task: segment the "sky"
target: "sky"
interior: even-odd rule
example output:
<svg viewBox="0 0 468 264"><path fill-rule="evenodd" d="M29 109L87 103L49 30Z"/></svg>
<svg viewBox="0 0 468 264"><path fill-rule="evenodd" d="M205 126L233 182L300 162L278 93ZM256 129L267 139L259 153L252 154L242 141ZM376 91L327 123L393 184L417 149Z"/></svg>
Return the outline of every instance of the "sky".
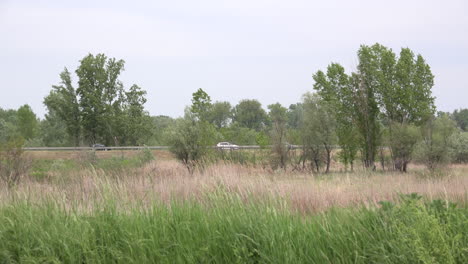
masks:
<svg viewBox="0 0 468 264"><path fill-rule="evenodd" d="M225 1L221 0L151 1L82 1L0 0L0 108L16 108L27 103L42 118L46 112L42 99L50 92L51 86L60 83L59 74L65 67L74 72L82 58L88 54L104 53L109 57L126 60L125 69L120 78L127 89L135 83L147 91L146 109L153 115L182 116L185 107L191 103L191 94L202 87L214 101L228 101L235 105L242 99L257 99L265 106L278 102L286 106L299 102L304 93L313 91L312 74L333 62L341 63L349 72L355 70L357 63L356 52L362 44L371 45L377 42L391 48L398 54L402 47L408 47L425 58L435 76L434 94L438 110L447 111L468 107L468 0L447 0L443 1L421 0L351 0L307 1L245 0Z"/></svg>

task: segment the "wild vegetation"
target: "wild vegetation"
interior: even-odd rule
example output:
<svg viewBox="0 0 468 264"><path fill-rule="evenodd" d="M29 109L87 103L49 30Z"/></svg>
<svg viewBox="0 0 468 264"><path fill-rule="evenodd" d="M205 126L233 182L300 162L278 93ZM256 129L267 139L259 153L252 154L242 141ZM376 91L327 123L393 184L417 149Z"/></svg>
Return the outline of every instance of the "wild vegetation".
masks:
<svg viewBox="0 0 468 264"><path fill-rule="evenodd" d="M336 62L313 74L315 93L305 93L301 101L286 108L279 103L268 105L265 111L258 100L246 99L233 106L229 102L215 101L201 88L194 92L183 117L150 116L144 107L146 92L135 84L126 90L118 77L124 68L124 61L98 54L85 56L76 70L77 83L72 82L72 74L66 68L60 75L61 82L43 99L48 112L44 119L39 119L27 104L16 110L0 110L0 242L0 263L54 262L61 263L143 263L147 262L186 263L466 263L468 254L468 165L467 108L450 113L437 112L431 92L434 77L423 57L404 47L398 56L389 48L376 44L359 48L357 69L350 74ZM170 151L124 151L26 152L24 146L89 146L98 143L113 146L138 145L168 145ZM228 150L214 149L215 143L226 140L241 145L258 145L258 149Z"/></svg>

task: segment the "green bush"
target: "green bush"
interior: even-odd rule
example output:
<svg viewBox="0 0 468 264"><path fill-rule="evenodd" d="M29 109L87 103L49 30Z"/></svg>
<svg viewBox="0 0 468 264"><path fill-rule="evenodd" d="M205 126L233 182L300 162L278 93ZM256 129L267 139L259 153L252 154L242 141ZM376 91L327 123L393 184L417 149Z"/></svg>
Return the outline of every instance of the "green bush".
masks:
<svg viewBox="0 0 468 264"><path fill-rule="evenodd" d="M451 147L452 151L453 161L459 163L468 163L468 132L461 132L453 135L450 139Z"/></svg>

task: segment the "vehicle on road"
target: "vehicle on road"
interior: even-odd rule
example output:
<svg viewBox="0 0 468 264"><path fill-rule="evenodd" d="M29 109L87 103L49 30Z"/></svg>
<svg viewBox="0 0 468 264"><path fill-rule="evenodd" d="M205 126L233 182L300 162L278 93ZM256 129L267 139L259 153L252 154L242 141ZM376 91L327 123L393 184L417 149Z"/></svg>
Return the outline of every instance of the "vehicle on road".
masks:
<svg viewBox="0 0 468 264"><path fill-rule="evenodd" d="M238 150L239 148L239 146L228 142L219 142L216 146L217 149L224 150Z"/></svg>
<svg viewBox="0 0 468 264"><path fill-rule="evenodd" d="M101 150L105 151L109 150L111 150L104 145L102 144L94 144L93 143L92 148L98 151Z"/></svg>

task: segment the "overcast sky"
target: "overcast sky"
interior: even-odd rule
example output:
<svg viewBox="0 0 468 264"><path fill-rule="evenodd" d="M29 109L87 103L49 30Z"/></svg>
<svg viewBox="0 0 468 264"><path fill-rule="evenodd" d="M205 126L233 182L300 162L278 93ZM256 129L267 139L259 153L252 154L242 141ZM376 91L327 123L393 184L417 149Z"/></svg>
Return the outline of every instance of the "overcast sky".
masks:
<svg viewBox="0 0 468 264"><path fill-rule="evenodd" d="M356 52L360 44L372 45L377 41L399 53L401 47L409 47L416 53L422 54L432 69L435 79L433 91L438 109L445 111L468 107L468 0L422 1L399 0L333 1L290 0L286 1L223 0L151 1L20 1L0 0L0 108L15 108L28 103L41 118L46 112L42 102L53 84L59 84L59 74L65 66L71 71L75 71L79 60L89 53L101 53L127 61L121 79L127 88L136 83L148 92L146 109L153 115L181 116L185 105L190 104L191 94L202 87L214 101L226 100L235 105L240 99L257 99L265 106L277 102L286 106L299 101L304 93L313 90L312 74L332 62L339 62L349 71L354 70L357 63Z"/></svg>

